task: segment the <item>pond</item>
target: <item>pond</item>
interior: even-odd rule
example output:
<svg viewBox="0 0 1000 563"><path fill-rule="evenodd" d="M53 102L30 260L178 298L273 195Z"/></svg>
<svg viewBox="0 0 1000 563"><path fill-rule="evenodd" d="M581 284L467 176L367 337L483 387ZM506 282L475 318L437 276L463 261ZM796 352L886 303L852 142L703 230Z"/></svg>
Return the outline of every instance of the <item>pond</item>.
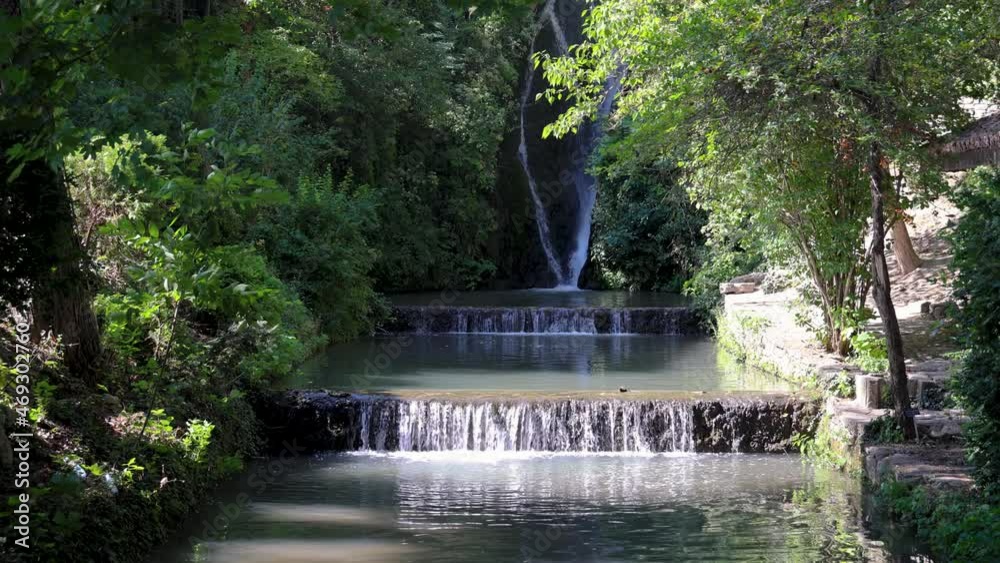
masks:
<svg viewBox="0 0 1000 563"><path fill-rule="evenodd" d="M678 454L557 454L522 452L425 452L421 453L346 453L278 458L253 465L217 502L193 518L176 544L153 559L159 562L354 561L462 562L475 561L865 561L907 556L916 552L905 535L875 541L867 523L858 482L838 472L812 466L795 455Z"/></svg>
<svg viewBox="0 0 1000 563"><path fill-rule="evenodd" d="M296 389L328 389L353 395L329 397L345 411L315 411L304 419L318 429L289 434L283 455L255 462L199 514L194 515L176 542L153 559L159 562L352 561L404 562L734 561L900 561L918 553L907 534L883 530L865 511L859 481L839 472L815 466L797 455L693 453L708 451L779 451L790 440L785 423L804 411L783 410L788 385L732 362L707 336L679 334L483 333L448 331L381 335L333 346L308 362L285 386ZM641 307L678 305L677 296L604 292L511 291L461 295L448 304L458 307ZM333 436L354 436L338 443L352 451L308 454L296 451L295 439L319 432L325 448L333 447ZM394 301L420 305L416 314L441 308L426 306L436 296L416 293ZM694 405L704 393L727 395L723 402ZM730 440L724 449L698 449L721 436ZM763 437L750 426L785 434ZM770 440L780 449L765 449Z"/></svg>
<svg viewBox="0 0 1000 563"><path fill-rule="evenodd" d="M621 387L634 391L770 391L785 389L785 382L763 375L733 361L707 337L686 335L599 335L449 334L415 335L409 334L368 338L331 347L304 365L301 374L289 382L290 387L373 392L455 390L552 391L616 391Z"/></svg>

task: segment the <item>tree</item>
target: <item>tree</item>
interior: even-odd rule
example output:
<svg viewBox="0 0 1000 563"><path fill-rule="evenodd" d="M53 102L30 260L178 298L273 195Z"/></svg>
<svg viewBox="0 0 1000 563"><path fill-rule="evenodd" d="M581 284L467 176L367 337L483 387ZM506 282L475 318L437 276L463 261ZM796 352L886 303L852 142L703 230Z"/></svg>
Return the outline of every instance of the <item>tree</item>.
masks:
<svg viewBox="0 0 1000 563"><path fill-rule="evenodd" d="M565 134L596 113L606 78L623 66L627 69L617 113L632 116L650 131L644 135L651 150L684 155L691 169L712 170L720 161L752 165L770 141L771 131L783 136L797 131L809 138L825 137L848 155L858 174L866 176L870 195L870 245L868 249L874 298L886 335L895 413L906 434L912 436L902 341L892 301L884 250L887 199L891 201L893 180L900 175L912 189L931 193L945 187L925 147L941 129L953 129L969 119L958 104L960 96L987 96L997 64L985 56L1000 6L968 0L912 2L881 0L853 3L817 3L798 0L719 0L694 3L645 0L609 0L588 11L585 29L587 40L573 49L571 57L545 61L546 75L553 87L549 97L567 96L573 105L548 131ZM796 166L798 150L793 145L783 166Z"/></svg>
<svg viewBox="0 0 1000 563"><path fill-rule="evenodd" d="M914 271L922 265L922 260L916 252L913 245L902 211L898 211L899 216L894 219L891 223L891 228L893 244L893 250L900 272L904 275Z"/></svg>
<svg viewBox="0 0 1000 563"><path fill-rule="evenodd" d="M12 40L0 42L0 117L6 128L2 138L3 210L6 219L3 233L14 255L32 254L12 261L17 267L3 268L0 299L17 307L30 301L36 329L50 329L63 340L65 362L70 372L89 384L95 384L101 353L100 336L91 303L95 292L89 277L89 260L78 238L63 160L77 150L93 151L125 130L142 127L137 123L116 124L121 130L98 130L81 126L69 111L79 92L78 88L98 77L113 76L121 80L144 81L149 88L165 87L172 73L155 71L168 67L195 83L202 77L191 69L198 61L211 60L213 48L224 47L232 26L166 25L156 3L142 0L86 1L58 0L44 3L23 2L6 6L0 17L0 31ZM197 38L206 29L211 35L203 47L188 50L164 47L164 40Z"/></svg>

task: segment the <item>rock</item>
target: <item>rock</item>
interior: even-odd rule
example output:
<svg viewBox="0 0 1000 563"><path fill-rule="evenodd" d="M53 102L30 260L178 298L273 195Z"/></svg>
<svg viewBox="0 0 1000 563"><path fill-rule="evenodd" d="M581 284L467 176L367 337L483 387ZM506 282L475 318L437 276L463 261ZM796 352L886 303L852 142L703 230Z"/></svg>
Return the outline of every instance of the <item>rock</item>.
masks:
<svg viewBox="0 0 1000 563"><path fill-rule="evenodd" d="M696 452L783 453L796 451L791 439L797 434L812 435L819 421L820 406L817 402L788 399L730 399L698 401L694 403L693 429Z"/></svg>
<svg viewBox="0 0 1000 563"><path fill-rule="evenodd" d="M759 284L763 282L766 278L766 274L762 272L754 272L733 278L728 282L733 283L750 283Z"/></svg>
<svg viewBox="0 0 1000 563"><path fill-rule="evenodd" d="M119 414L122 410L122 403L117 397L111 394L105 394L100 397L101 406L104 410L106 412L113 415Z"/></svg>
<svg viewBox="0 0 1000 563"><path fill-rule="evenodd" d="M922 373L913 373L908 378L908 393L911 399L919 408L928 409L938 409L942 406L945 396L945 391L940 382Z"/></svg>
<svg viewBox="0 0 1000 563"><path fill-rule="evenodd" d="M757 290L757 284L752 282L729 282L720 284L719 289L721 294L741 294L752 293Z"/></svg>
<svg viewBox="0 0 1000 563"><path fill-rule="evenodd" d="M932 305L931 312L931 317L936 320L941 320L945 319L949 316L949 312L952 306L952 302L948 301Z"/></svg>
<svg viewBox="0 0 1000 563"><path fill-rule="evenodd" d="M953 301L945 301L937 303L925 302L921 303L921 316L932 320L942 320L946 319L950 316L950 312L954 307L955 305Z"/></svg>
<svg viewBox="0 0 1000 563"><path fill-rule="evenodd" d="M628 392L628 389L624 387L619 387L619 392L623 393Z"/></svg>
<svg viewBox="0 0 1000 563"><path fill-rule="evenodd" d="M865 451L865 471L872 483L878 484L888 477L904 483L927 485L936 490L958 491L971 489L973 482L971 475L971 468L966 463L962 448L948 448L944 449L910 445L869 446Z"/></svg>
<svg viewBox="0 0 1000 563"><path fill-rule="evenodd" d="M971 419L958 410L945 410L943 411L925 411L915 416L914 421L917 430L918 438L931 438L937 440L948 439L962 436L962 426Z"/></svg>

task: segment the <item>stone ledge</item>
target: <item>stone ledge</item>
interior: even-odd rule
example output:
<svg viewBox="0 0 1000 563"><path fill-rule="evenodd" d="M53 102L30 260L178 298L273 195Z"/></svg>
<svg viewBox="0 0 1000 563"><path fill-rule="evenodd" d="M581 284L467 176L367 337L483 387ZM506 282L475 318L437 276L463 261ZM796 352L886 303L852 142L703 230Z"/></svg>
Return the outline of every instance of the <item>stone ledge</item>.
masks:
<svg viewBox="0 0 1000 563"><path fill-rule="evenodd" d="M865 448L865 472L871 482L877 485L889 478L908 484L926 486L938 491L954 492L971 490L975 484L971 475L972 468L966 463L964 452L961 447L944 448L915 445L878 445Z"/></svg>
<svg viewBox="0 0 1000 563"><path fill-rule="evenodd" d="M728 282L719 284L719 292L725 295L730 294L745 294L757 291L757 284L752 282Z"/></svg>

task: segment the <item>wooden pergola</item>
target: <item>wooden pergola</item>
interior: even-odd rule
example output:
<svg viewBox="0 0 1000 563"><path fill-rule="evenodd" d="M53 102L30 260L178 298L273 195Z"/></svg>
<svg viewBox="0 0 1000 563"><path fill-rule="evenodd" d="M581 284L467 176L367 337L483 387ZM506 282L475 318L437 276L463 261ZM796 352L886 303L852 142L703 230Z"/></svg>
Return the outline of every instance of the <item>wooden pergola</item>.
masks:
<svg viewBox="0 0 1000 563"><path fill-rule="evenodd" d="M977 120L964 130L936 148L935 152L940 156L943 168L947 171L962 171L985 165L1000 166L1000 113L995 113Z"/></svg>

